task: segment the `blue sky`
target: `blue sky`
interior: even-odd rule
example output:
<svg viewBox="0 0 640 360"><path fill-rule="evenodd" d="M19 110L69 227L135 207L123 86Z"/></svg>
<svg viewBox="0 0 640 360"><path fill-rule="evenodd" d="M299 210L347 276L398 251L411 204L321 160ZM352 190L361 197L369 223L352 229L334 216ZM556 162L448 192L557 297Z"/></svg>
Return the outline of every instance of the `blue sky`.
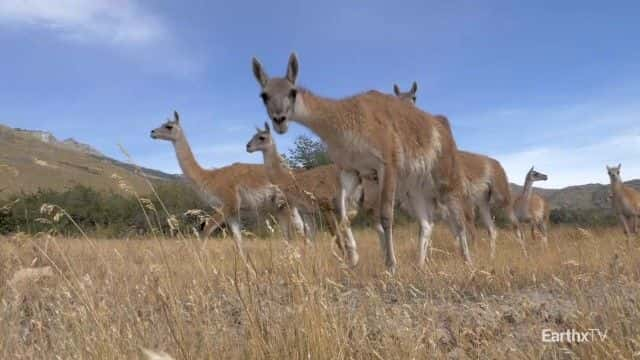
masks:
<svg viewBox="0 0 640 360"><path fill-rule="evenodd" d="M372 89L391 92L394 82L407 89L414 80L419 83L418 106L430 112L449 116L459 148L493 156L502 162L513 182L520 183L531 164L549 175L548 187L608 181L604 165L623 162L623 179L640 178L640 22L640 3L635 1L608 3L593 1L534 2L492 1L326 1L304 2L80 0L47 0L0 0L0 46L3 55L0 70L0 123L16 127L50 130L59 138L73 137L111 156L123 159L116 144L121 143L139 164L171 172L180 171L170 144L151 140L147 134L177 108L194 151L203 166L217 167L234 162L261 162L259 154L246 154L244 147L256 126L267 120L251 70L250 58L257 55L271 74L283 74L289 53L295 49L300 61L299 83L319 94L337 98ZM305 130L296 124L287 135L277 137L282 152Z"/></svg>

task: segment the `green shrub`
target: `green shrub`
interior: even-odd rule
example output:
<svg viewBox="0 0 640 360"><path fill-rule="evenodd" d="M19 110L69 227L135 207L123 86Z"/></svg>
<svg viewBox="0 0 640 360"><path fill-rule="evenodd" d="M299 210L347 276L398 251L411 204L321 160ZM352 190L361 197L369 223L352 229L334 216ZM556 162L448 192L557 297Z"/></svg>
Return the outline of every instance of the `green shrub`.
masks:
<svg viewBox="0 0 640 360"><path fill-rule="evenodd" d="M31 194L16 194L0 205L0 235L20 231L32 234L40 232L54 232L65 235L78 235L78 230L64 215L54 220L51 214L41 214L42 204L54 204L65 210L85 232L94 236L107 237L118 237L149 234L153 231L159 233L170 234L170 229L167 214L174 215L183 233L191 233L191 227L199 228L200 224L197 219L189 219L182 215L189 209L201 209L208 213L211 209L202 202L192 189L185 184L177 182L160 182L154 185L158 195L167 210L164 210L161 203L153 195L146 195L141 202L134 196L111 192L99 192L91 188L79 185L64 191L41 190ZM550 216L551 223L574 224L580 226L610 226L618 223L611 209L574 209L562 208L552 210ZM255 214L242 214L245 228L259 235L266 234L265 217ZM372 224L371 214L361 214L352 222L355 227L366 227ZM396 211L396 224L403 224L411 222L411 217L401 211ZM496 211L496 225L503 227L510 226L502 211ZM143 206L149 219L142 210Z"/></svg>
<svg viewBox="0 0 640 360"><path fill-rule="evenodd" d="M79 185L65 191L41 190L31 194L22 193L11 196L8 202L12 204L11 208L0 213L0 234L21 231L33 234L40 232L53 231L66 235L77 234L77 229L65 216L52 220L50 214L41 214L42 204L54 204L65 210L78 224L84 231L98 236L117 237L135 234L147 234L150 230L149 223L146 219L140 203L135 197L112 192L99 192L91 188ZM207 209L195 193L185 185L177 183L160 183L155 185L159 196L166 207L169 214L175 215L179 219L186 210L198 208ZM152 228L165 233L169 231L167 216L160 203L153 196L145 196L149 201L145 209L149 215Z"/></svg>

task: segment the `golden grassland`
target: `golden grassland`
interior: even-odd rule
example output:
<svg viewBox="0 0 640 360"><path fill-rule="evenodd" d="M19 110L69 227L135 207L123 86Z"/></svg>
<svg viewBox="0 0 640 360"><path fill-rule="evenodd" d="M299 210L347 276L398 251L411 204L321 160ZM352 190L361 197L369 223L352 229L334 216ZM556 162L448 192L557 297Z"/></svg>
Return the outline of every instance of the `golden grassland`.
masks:
<svg viewBox="0 0 640 360"><path fill-rule="evenodd" d="M141 348L163 351L178 359L268 358L273 359L390 359L433 358L470 359L499 358L631 358L640 355L640 255L637 240L629 245L619 229L582 229L559 227L552 230L549 250L528 238L529 257L524 257L517 243L504 230L499 239L496 259L490 261L487 242L478 241L472 247L475 262L472 267L464 264L448 231L436 228L431 262L423 270L414 266L417 250L415 226L405 226L395 229L399 269L394 277L385 272L377 236L370 230L356 231L362 262L354 269L345 268L329 238L321 235L313 246L286 243L277 237L247 240L246 247L257 274L252 275L237 257L231 239L210 239L206 244L194 239L157 238L139 239L102 239L13 236L0 239L0 358L83 359L128 359L141 357ZM541 332L546 328L561 331L569 329L583 330L596 328L607 332L607 339L581 343L542 343ZM28 274L20 269L51 266L49 274Z"/></svg>

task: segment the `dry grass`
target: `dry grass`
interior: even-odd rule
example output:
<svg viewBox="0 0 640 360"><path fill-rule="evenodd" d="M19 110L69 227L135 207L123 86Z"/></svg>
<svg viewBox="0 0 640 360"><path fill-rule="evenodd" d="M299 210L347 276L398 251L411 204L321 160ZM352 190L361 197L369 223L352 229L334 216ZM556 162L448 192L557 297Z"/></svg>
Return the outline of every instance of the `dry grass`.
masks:
<svg viewBox="0 0 640 360"><path fill-rule="evenodd" d="M362 263L354 270L346 269L334 254L331 240L321 237L314 247L301 250L275 238L250 240L246 246L257 272L256 278L240 264L230 240L210 240L204 248L196 239L98 240L16 236L0 240L0 358L122 359L142 357L142 347L180 359L229 358L315 359L496 358L632 358L640 353L640 274L639 249L628 247L620 231L609 229L582 230L566 228L554 229L550 238L551 248L546 252L529 239L530 257L524 259L516 243L504 235L499 239L497 258L490 262L486 243L474 244L475 267L464 266L447 231L436 229L432 261L424 271L413 266L416 255L415 227L396 229L400 271L393 277L383 272L382 256L373 231L357 231ZM587 343L548 344L540 341L543 327L556 330L597 328L608 331L606 340ZM23 268L50 266L54 275L27 278L28 286L17 286L10 279Z"/></svg>

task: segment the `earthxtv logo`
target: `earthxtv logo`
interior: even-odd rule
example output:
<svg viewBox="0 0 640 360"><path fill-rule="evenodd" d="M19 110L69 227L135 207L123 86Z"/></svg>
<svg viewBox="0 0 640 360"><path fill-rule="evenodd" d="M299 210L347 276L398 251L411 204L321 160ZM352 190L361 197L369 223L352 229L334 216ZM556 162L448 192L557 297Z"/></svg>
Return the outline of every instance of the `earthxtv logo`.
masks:
<svg viewBox="0 0 640 360"><path fill-rule="evenodd" d="M556 331L549 329L542 329L542 342L549 343L557 343L561 342L574 343L588 343L597 340L602 341L606 340L608 330L592 329L586 329L586 331L579 331L574 329L570 329L563 331Z"/></svg>

